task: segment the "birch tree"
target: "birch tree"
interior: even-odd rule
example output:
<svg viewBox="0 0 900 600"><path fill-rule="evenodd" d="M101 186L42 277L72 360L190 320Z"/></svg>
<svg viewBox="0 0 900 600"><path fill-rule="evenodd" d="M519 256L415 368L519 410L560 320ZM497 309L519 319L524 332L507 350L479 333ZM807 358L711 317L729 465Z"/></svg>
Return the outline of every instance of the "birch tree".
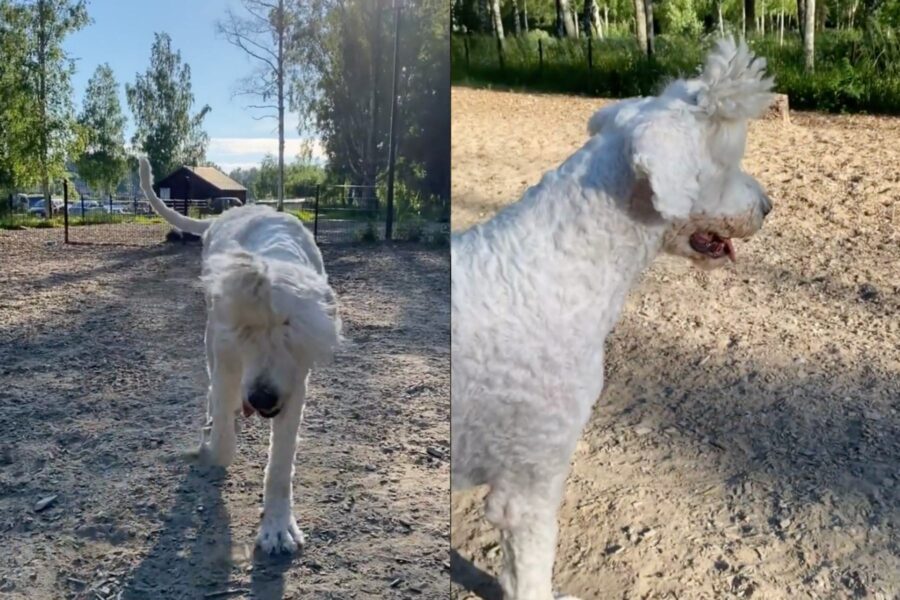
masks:
<svg viewBox="0 0 900 600"><path fill-rule="evenodd" d="M33 50L33 61L26 61L26 83L34 93L35 113L28 117L33 126L31 130L31 142L27 149L29 154L35 156L38 169L38 178L45 201L45 214L49 217L52 211L50 199L50 180L64 171L66 155L73 140L74 110L71 98L71 76L74 69L72 62L63 49L63 43L68 35L84 27L89 21L85 0L38 0L31 8L31 24L28 38Z"/></svg>
<svg viewBox="0 0 900 600"><path fill-rule="evenodd" d="M803 41L804 51L804 65L807 72L814 72L814 43L816 14L815 7L815 0L805 0Z"/></svg>
<svg viewBox="0 0 900 600"><path fill-rule="evenodd" d="M84 149L77 158L76 165L80 177L93 187L109 195L126 174L127 164L124 129L126 121L118 96L118 86L111 67L107 64L99 65L87 84L82 111L78 119L84 135Z"/></svg>
<svg viewBox="0 0 900 600"><path fill-rule="evenodd" d="M277 210L283 210L284 198L284 167L286 88L288 64L286 58L290 52L289 44L292 38L289 33L290 23L284 0L241 0L242 14L235 13L231 8L227 9L225 19L217 23L217 30L228 42L237 47L255 61L256 67L251 73L238 82L236 95L255 97L257 101L245 107L256 113L255 119L273 119L277 121L278 141L278 179Z"/></svg>
<svg viewBox="0 0 900 600"><path fill-rule="evenodd" d="M644 0L633 0L635 19L635 31L640 51L646 55L649 54L647 33L646 10L644 4Z"/></svg>

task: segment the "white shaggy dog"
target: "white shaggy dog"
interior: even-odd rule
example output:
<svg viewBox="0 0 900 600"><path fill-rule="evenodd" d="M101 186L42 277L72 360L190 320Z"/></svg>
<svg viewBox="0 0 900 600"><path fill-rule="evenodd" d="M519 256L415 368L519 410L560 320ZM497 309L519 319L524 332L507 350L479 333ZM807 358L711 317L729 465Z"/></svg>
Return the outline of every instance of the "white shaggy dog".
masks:
<svg viewBox="0 0 900 600"><path fill-rule="evenodd" d="M265 552L294 552L304 541L292 512L292 478L298 431L302 418L308 376L313 366L330 361L341 339L336 297L328 283L321 255L310 232L294 217L265 207L249 206L235 208L212 220L191 219L167 207L154 193L149 161L140 159L141 186L149 202L164 219L182 231L203 236L203 277L208 311L205 340L210 385L207 408L208 426L194 455L207 464L227 466L235 459L237 418L242 410L246 417L254 413L271 420L271 438L264 484L263 515L257 543Z"/></svg>
<svg viewBox="0 0 900 600"><path fill-rule="evenodd" d="M710 53L704 71L697 78L672 82L659 97L621 101L598 112L589 122L590 139L583 147L493 219L452 239L452 482L454 489L487 484L486 519L501 531L504 566L498 580L508 600L550 600L553 596L551 581L557 538L556 517L575 444L604 385L604 342L618 318L628 292L659 251L680 255L710 269L735 258L732 238L746 238L758 230L772 205L760 185L740 168L749 119L760 116L772 101L772 80L763 78L765 62L731 40L722 40Z"/></svg>

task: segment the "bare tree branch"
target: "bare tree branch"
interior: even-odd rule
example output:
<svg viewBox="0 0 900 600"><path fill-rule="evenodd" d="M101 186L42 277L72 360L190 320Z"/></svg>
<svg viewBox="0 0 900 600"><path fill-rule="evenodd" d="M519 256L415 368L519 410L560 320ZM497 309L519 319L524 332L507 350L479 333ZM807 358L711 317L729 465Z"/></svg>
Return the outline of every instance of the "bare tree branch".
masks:
<svg viewBox="0 0 900 600"><path fill-rule="evenodd" d="M226 40L233 45L237 46L250 56L258 60L267 64L272 70L277 70L276 64L269 59L249 49L246 45L247 42L265 51L277 61L277 56L264 46L237 32L225 32Z"/></svg>

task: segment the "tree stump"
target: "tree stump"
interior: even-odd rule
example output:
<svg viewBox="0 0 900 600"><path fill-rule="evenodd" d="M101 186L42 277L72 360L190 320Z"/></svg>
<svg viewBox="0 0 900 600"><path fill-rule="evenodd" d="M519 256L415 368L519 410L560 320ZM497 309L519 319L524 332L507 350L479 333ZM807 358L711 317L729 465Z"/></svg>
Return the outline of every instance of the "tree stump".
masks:
<svg viewBox="0 0 900 600"><path fill-rule="evenodd" d="M766 119L780 119L783 123L790 124L789 103L789 97L785 94L775 94L775 98L769 108L768 111L764 117Z"/></svg>

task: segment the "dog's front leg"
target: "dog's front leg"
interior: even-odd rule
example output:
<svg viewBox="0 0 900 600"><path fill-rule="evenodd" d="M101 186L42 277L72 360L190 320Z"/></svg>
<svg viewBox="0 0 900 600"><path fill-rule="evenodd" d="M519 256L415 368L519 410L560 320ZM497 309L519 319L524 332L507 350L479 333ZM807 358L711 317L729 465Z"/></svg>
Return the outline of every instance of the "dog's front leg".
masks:
<svg viewBox="0 0 900 600"><path fill-rule="evenodd" d="M562 481L529 489L506 488L502 485L492 489L486 500L486 519L500 530L503 555L503 568L498 578L506 600L579 600L571 596L554 595L552 588L552 576L557 539L557 514L562 492Z"/></svg>
<svg viewBox="0 0 900 600"><path fill-rule="evenodd" d="M265 472L263 516L257 542L263 551L270 553L284 552L293 553L303 544L304 539L301 531L298 527L292 511L292 483L294 459L298 441L298 432L302 417L305 395L301 388L299 393L289 399L282 411L272 419L269 459Z"/></svg>
<svg viewBox="0 0 900 600"><path fill-rule="evenodd" d="M241 373L240 362L237 357L225 352L215 354L214 361L210 361L211 367L211 379L207 402L207 423L199 447L193 452L189 453L189 457L196 458L203 464L227 467L233 462L236 452L236 430L235 417L240 405L240 381Z"/></svg>

